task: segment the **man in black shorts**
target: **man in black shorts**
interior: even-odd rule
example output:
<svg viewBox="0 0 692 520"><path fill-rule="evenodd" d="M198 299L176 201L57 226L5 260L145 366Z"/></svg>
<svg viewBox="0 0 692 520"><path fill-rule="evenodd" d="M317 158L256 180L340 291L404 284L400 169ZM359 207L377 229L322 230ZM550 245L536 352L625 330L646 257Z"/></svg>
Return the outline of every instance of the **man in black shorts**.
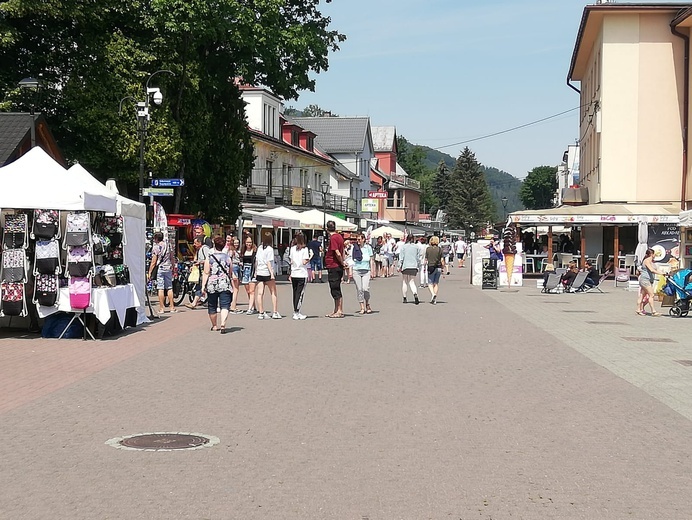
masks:
<svg viewBox="0 0 692 520"><path fill-rule="evenodd" d="M341 282L344 272L344 241L341 235L336 232L335 222L330 220L326 223L328 234L328 245L325 257L325 266L328 272L328 280L332 297L334 300L334 312L325 316L331 318L343 318L343 298L341 290Z"/></svg>

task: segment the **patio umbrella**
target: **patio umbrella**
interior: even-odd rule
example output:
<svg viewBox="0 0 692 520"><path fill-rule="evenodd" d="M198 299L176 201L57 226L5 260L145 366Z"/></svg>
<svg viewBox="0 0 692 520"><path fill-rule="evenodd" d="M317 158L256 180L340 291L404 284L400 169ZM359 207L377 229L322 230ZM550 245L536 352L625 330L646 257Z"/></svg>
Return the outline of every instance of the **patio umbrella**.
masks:
<svg viewBox="0 0 692 520"><path fill-rule="evenodd" d="M635 254L639 265L642 263L648 248L648 223L643 219L639 221L638 228L638 244L635 250Z"/></svg>

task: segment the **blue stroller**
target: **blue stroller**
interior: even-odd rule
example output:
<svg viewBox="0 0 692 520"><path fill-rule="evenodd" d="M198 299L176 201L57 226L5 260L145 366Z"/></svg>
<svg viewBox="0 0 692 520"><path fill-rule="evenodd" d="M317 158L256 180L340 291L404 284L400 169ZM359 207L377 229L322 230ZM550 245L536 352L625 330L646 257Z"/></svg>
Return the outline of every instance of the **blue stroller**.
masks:
<svg viewBox="0 0 692 520"><path fill-rule="evenodd" d="M690 302L692 299L692 269L682 269L669 276L666 285L663 290L664 294L675 297L675 301L673 305L669 310L670 317L683 317L687 316L690 309Z"/></svg>

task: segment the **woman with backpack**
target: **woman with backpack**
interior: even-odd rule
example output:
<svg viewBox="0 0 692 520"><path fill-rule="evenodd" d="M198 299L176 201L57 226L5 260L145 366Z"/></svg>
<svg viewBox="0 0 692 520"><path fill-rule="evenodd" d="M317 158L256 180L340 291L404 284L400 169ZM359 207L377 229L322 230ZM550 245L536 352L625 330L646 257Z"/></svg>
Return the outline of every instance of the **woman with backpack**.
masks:
<svg viewBox="0 0 692 520"><path fill-rule="evenodd" d="M360 309L359 314L371 314L372 310L370 306L370 284L371 274L375 269L375 255L372 247L366 243L364 234L361 233L357 235L356 242L353 246L352 252L353 266L353 279L356 286L358 301L360 305Z"/></svg>
<svg viewBox="0 0 692 520"><path fill-rule="evenodd" d="M439 246L439 237L433 236L430 240L428 248L426 250L425 257L427 262L429 279L428 287L431 293L431 299L430 303L434 305L437 303L436 299L437 297L440 278L445 267L445 262L443 254Z"/></svg>
<svg viewBox="0 0 692 520"><path fill-rule="evenodd" d="M418 247L414 243L414 237L412 234L407 236L404 244L399 249L399 255L398 268L403 276L402 288L403 300L403 304L407 303L407 295L409 286L411 290L417 306L419 301L416 284L416 279L418 272L418 268L420 260Z"/></svg>
<svg viewBox="0 0 692 520"><path fill-rule="evenodd" d="M223 238L217 236L213 241L213 249L205 260L202 283L202 295L207 295L209 317L212 325L210 330L215 331L220 330L222 335L226 333L226 321L229 314L232 297L232 260L223 250L225 242ZM217 307L221 309L221 324L218 323Z"/></svg>

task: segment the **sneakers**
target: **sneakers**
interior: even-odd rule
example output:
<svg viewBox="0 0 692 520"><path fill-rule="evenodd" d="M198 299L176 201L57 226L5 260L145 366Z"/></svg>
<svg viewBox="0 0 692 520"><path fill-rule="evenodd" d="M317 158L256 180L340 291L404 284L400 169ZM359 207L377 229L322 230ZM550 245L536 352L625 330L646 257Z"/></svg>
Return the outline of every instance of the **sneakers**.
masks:
<svg viewBox="0 0 692 520"><path fill-rule="evenodd" d="M407 302L407 298L405 297L403 297L403 303L406 304Z"/></svg>
<svg viewBox="0 0 692 520"><path fill-rule="evenodd" d="M274 312L271 316L271 319L282 319L282 317L278 312Z"/></svg>
<svg viewBox="0 0 692 520"><path fill-rule="evenodd" d="M293 319L296 320L304 320L308 317L299 313L294 313L293 315Z"/></svg>
<svg viewBox="0 0 692 520"><path fill-rule="evenodd" d="M258 315L258 319L261 320L268 319L270 318L268 314L266 313L259 313Z"/></svg>
<svg viewBox="0 0 692 520"><path fill-rule="evenodd" d="M417 294L414 294L415 301L415 305L419 305L420 302Z"/></svg>
<svg viewBox="0 0 692 520"><path fill-rule="evenodd" d="M436 296L433 296L430 302L431 304L436 305L437 301L436 303Z"/></svg>
<svg viewBox="0 0 692 520"><path fill-rule="evenodd" d="M308 318L307 317L306 315L303 315L299 313L298 315L298 319L300 320L304 320Z"/></svg>
<svg viewBox="0 0 692 520"><path fill-rule="evenodd" d="M247 315L252 315L258 312L254 309L249 309L244 313Z"/></svg>

